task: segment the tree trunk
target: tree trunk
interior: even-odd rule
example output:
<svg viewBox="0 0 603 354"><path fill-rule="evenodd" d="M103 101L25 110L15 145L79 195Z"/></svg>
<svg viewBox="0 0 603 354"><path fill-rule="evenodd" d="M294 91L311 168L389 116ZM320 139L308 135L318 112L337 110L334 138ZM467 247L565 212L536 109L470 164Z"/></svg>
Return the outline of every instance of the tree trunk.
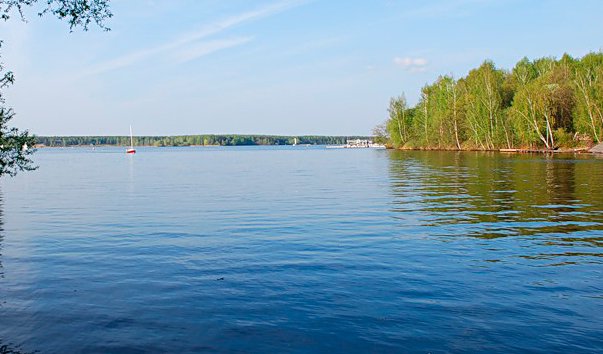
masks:
<svg viewBox="0 0 603 354"><path fill-rule="evenodd" d="M457 111L457 105L456 88L453 88L452 92L453 94L453 115L454 127L455 139L456 145L458 150L461 150L461 146L459 140L458 132Z"/></svg>
<svg viewBox="0 0 603 354"><path fill-rule="evenodd" d="M584 98L586 105L593 133L595 139L599 144L600 140L597 133L595 124L595 120L594 115L592 111L592 107L589 96L587 88L587 83L585 82L585 78L578 74L578 79L577 77L576 83L580 90Z"/></svg>

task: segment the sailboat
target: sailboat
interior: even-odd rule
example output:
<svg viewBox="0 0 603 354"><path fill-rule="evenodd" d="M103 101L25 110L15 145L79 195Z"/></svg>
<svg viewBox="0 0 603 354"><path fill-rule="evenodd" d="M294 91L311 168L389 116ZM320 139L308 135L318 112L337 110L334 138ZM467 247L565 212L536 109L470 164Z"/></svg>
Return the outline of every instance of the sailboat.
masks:
<svg viewBox="0 0 603 354"><path fill-rule="evenodd" d="M131 142L130 149L129 147L126 151L127 154L135 154L136 152L136 151L133 146L133 141L132 128L130 124L130 138Z"/></svg>

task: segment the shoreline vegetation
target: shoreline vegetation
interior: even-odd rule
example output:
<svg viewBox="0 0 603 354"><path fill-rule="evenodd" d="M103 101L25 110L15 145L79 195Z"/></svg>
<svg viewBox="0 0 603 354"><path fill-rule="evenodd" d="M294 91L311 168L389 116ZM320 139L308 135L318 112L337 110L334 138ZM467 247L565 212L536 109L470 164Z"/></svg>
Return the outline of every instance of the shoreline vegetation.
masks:
<svg viewBox="0 0 603 354"><path fill-rule="evenodd" d="M603 52L588 54L581 58L574 58L566 54L559 59L548 57L532 60L523 57L511 70L498 69L492 61L487 60L459 80L450 75L442 75L434 82L423 87L419 101L415 106L409 107L404 94L391 98L386 122L374 128L375 141L385 144L391 148L406 150L473 150L515 152L582 152L603 141Z"/></svg>
<svg viewBox="0 0 603 354"><path fill-rule="evenodd" d="M371 137L363 136L317 136L313 135L291 136L265 135L210 134L206 135L157 136L134 136L134 146L153 146L157 147L180 146L241 146L264 145L324 145L345 144L348 139L371 139ZM35 136L36 148L53 147L100 146L130 146L130 136Z"/></svg>

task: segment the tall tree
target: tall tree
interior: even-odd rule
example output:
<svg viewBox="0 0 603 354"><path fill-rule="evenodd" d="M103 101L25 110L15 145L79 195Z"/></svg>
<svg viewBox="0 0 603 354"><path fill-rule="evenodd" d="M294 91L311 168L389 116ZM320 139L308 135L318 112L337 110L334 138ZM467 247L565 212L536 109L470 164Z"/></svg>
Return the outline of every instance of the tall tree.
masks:
<svg viewBox="0 0 603 354"><path fill-rule="evenodd" d="M550 116L547 93L547 89L542 87L539 81L534 80L530 81L522 79L518 90L515 95L514 102L511 112L519 136L520 144L524 147L528 146L533 147L540 141L544 144L547 149L553 148L549 133L550 122L546 121ZM517 72L525 78L522 74L526 73L525 68L520 68Z"/></svg>
<svg viewBox="0 0 603 354"><path fill-rule="evenodd" d="M447 91L449 98L453 128L455 143L457 149L461 151L462 131L463 127L464 109L462 105L461 94L462 90L462 86L454 78L450 77L450 79L446 85Z"/></svg>
<svg viewBox="0 0 603 354"><path fill-rule="evenodd" d="M517 92L515 96L512 112L515 116L517 129L524 132L519 134L523 144L535 145L539 141L548 149L555 149L555 135L568 132L574 129L572 125L575 97L572 85L572 70L575 60L566 54L559 62L549 58L540 59L533 62L522 61L517 64L513 72L518 83Z"/></svg>
<svg viewBox="0 0 603 354"><path fill-rule="evenodd" d="M404 93L399 96L392 98L391 97L388 111L389 113L389 118L387 125L393 145L397 147L400 147L407 143L411 136L412 122L412 116L408 111L407 102Z"/></svg>
<svg viewBox="0 0 603 354"><path fill-rule="evenodd" d="M468 123L470 124L473 138L479 146L485 149L495 149L502 145L500 142L503 133L508 146L510 142L507 126L502 119L502 93L504 77L504 71L496 69L492 61L486 61L478 68L470 71L465 81L466 89L467 112Z"/></svg>
<svg viewBox="0 0 603 354"><path fill-rule="evenodd" d="M574 125L576 130L586 132L592 137L594 141L599 142L603 141L603 53L592 53L585 56L576 64L574 80L574 85L576 89L576 101Z"/></svg>
<svg viewBox="0 0 603 354"><path fill-rule="evenodd" d="M429 95L429 101L425 102L430 113L427 121L428 133L432 142L437 142L437 147L447 149L452 148L461 149L461 134L460 130L461 126L461 118L463 115L457 83L452 76L446 75L439 77L433 85L427 86L427 91Z"/></svg>

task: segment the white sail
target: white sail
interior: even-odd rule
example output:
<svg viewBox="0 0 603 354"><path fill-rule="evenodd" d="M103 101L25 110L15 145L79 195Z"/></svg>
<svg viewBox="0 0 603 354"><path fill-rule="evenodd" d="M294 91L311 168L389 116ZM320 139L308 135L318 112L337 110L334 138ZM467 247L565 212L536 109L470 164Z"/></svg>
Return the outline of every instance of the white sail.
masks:
<svg viewBox="0 0 603 354"><path fill-rule="evenodd" d="M130 124L130 146L126 151L127 154L132 154L136 153L136 150L134 149L133 140L132 126Z"/></svg>

